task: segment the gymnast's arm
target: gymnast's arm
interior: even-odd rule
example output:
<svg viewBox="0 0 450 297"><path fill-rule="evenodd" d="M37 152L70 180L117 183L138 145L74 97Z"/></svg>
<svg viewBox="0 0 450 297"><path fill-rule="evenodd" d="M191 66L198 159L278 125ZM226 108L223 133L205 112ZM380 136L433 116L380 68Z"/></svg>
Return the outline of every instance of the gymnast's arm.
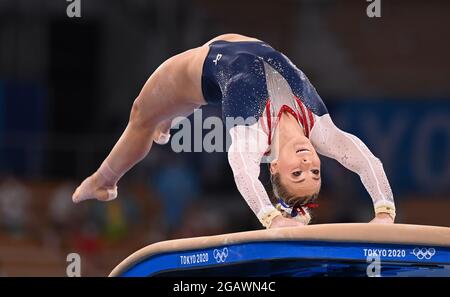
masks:
<svg viewBox="0 0 450 297"><path fill-rule="evenodd" d="M231 146L228 151L228 160L233 172L236 185L239 191L247 203L263 225L267 228L272 228L294 226L299 226L303 225L302 223L290 218L284 218L278 210L272 204L259 178L261 160L267 148L267 135L255 125L249 126L236 126L230 129L230 133L232 140Z"/></svg>
<svg viewBox="0 0 450 297"><path fill-rule="evenodd" d="M353 135L345 132L336 127L332 121L329 113L318 118L312 130L310 139L318 153L336 160L348 169L358 174L363 184L373 200L376 217L372 222L393 222L395 218L395 206L392 192L381 161L376 157L372 153L360 139Z"/></svg>

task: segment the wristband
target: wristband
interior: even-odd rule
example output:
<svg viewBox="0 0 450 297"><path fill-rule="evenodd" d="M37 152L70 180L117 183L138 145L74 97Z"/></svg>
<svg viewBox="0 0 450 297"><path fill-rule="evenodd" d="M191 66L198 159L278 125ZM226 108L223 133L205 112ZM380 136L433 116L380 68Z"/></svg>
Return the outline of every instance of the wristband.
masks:
<svg viewBox="0 0 450 297"><path fill-rule="evenodd" d="M278 216L282 215L278 210L274 209L273 210L267 213L260 218L259 219L263 226L267 228L269 228L272 223L273 219L277 217Z"/></svg>
<svg viewBox="0 0 450 297"><path fill-rule="evenodd" d="M395 219L396 214L395 207L384 205L380 205L375 208L375 214L384 213L386 213L391 216L391 217L394 221Z"/></svg>

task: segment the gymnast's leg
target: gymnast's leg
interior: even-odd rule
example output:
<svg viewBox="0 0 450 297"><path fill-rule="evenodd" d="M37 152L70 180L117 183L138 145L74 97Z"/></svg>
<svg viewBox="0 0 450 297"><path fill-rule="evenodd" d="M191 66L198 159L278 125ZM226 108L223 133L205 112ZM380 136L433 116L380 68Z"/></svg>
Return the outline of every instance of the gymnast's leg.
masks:
<svg viewBox="0 0 450 297"><path fill-rule="evenodd" d="M192 56L197 54L192 50L171 58L160 66L147 81L132 107L128 124L125 130L107 157L96 172L84 180L74 193L72 199L76 203L89 199L95 199L103 201L108 201L117 197L117 183L122 176L149 153L154 140L159 143L167 143L171 120L178 116L187 116L204 103L203 97L196 96L199 91L195 88L198 84L192 79L197 76L186 72L189 61L195 60Z"/></svg>
<svg viewBox="0 0 450 297"><path fill-rule="evenodd" d="M153 141L152 136L155 127L153 123L143 123L139 118L140 108L134 104L131 113L129 122L124 132L112 150L110 154L95 173L89 177L78 187L73 196L73 202L79 202L86 199L95 198L101 200L109 200L114 199L117 194L116 184L122 175L149 153Z"/></svg>

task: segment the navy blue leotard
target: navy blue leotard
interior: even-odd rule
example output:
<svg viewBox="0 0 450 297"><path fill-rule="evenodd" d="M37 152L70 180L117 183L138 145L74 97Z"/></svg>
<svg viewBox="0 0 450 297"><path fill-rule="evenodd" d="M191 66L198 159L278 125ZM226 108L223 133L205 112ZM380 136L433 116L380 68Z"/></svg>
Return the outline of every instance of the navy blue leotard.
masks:
<svg viewBox="0 0 450 297"><path fill-rule="evenodd" d="M205 100L210 104L217 104L222 103L223 117L241 117L245 118L252 117L258 119L264 111L269 96L266 73L268 65L282 76L289 86L294 96L300 100L308 110L318 116L328 113L326 106L304 73L300 70L283 54L274 49L266 43L261 41L244 41L232 42L219 40L209 44L209 52L204 62L202 76L202 90Z"/></svg>

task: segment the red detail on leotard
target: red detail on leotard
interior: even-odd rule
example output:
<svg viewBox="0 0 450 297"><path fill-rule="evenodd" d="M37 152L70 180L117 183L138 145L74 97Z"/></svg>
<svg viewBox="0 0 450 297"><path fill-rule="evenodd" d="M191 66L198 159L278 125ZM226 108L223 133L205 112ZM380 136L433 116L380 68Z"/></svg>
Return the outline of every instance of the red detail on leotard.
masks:
<svg viewBox="0 0 450 297"><path fill-rule="evenodd" d="M304 205L298 208L297 207L297 211L301 212L303 214L301 215L306 215L306 213L304 209L303 208L303 207L310 208L315 208L319 207L319 204L313 203L308 203Z"/></svg>
<svg viewBox="0 0 450 297"><path fill-rule="evenodd" d="M314 118L312 113L308 108L308 113L310 121L310 131L311 131L314 125Z"/></svg>
<svg viewBox="0 0 450 297"><path fill-rule="evenodd" d="M272 144L271 143L272 131L271 121L270 106L270 98L267 99L266 108L266 113L268 124L268 135L269 133L268 140L268 145Z"/></svg>
<svg viewBox="0 0 450 297"><path fill-rule="evenodd" d="M298 122L302 125L304 130L305 136L309 138L310 132L314 125L314 118L312 113L309 109L305 107L303 103L299 97L295 96L295 99L300 109L300 111L295 112L291 107L287 105L283 105L280 109L277 115L278 122L283 112L288 112L295 117ZM272 131L272 124L270 110L270 98L268 98L266 104L265 109L267 120L267 126L266 128L263 120L263 129L268 133L268 145L271 145ZM309 124L308 126L307 116L309 119Z"/></svg>
<svg viewBox="0 0 450 297"><path fill-rule="evenodd" d="M306 112L302 102L301 101L298 97L295 97L296 100L300 108L302 115L302 120L303 118L302 124L304 128L305 134L305 136L309 138L309 127L307 123Z"/></svg>
<svg viewBox="0 0 450 297"><path fill-rule="evenodd" d="M277 116L278 120L280 119L283 112L288 112L295 117L296 120L302 122L302 121L299 117L291 107L287 105L283 105L280 109ZM303 123L302 124L303 126Z"/></svg>

